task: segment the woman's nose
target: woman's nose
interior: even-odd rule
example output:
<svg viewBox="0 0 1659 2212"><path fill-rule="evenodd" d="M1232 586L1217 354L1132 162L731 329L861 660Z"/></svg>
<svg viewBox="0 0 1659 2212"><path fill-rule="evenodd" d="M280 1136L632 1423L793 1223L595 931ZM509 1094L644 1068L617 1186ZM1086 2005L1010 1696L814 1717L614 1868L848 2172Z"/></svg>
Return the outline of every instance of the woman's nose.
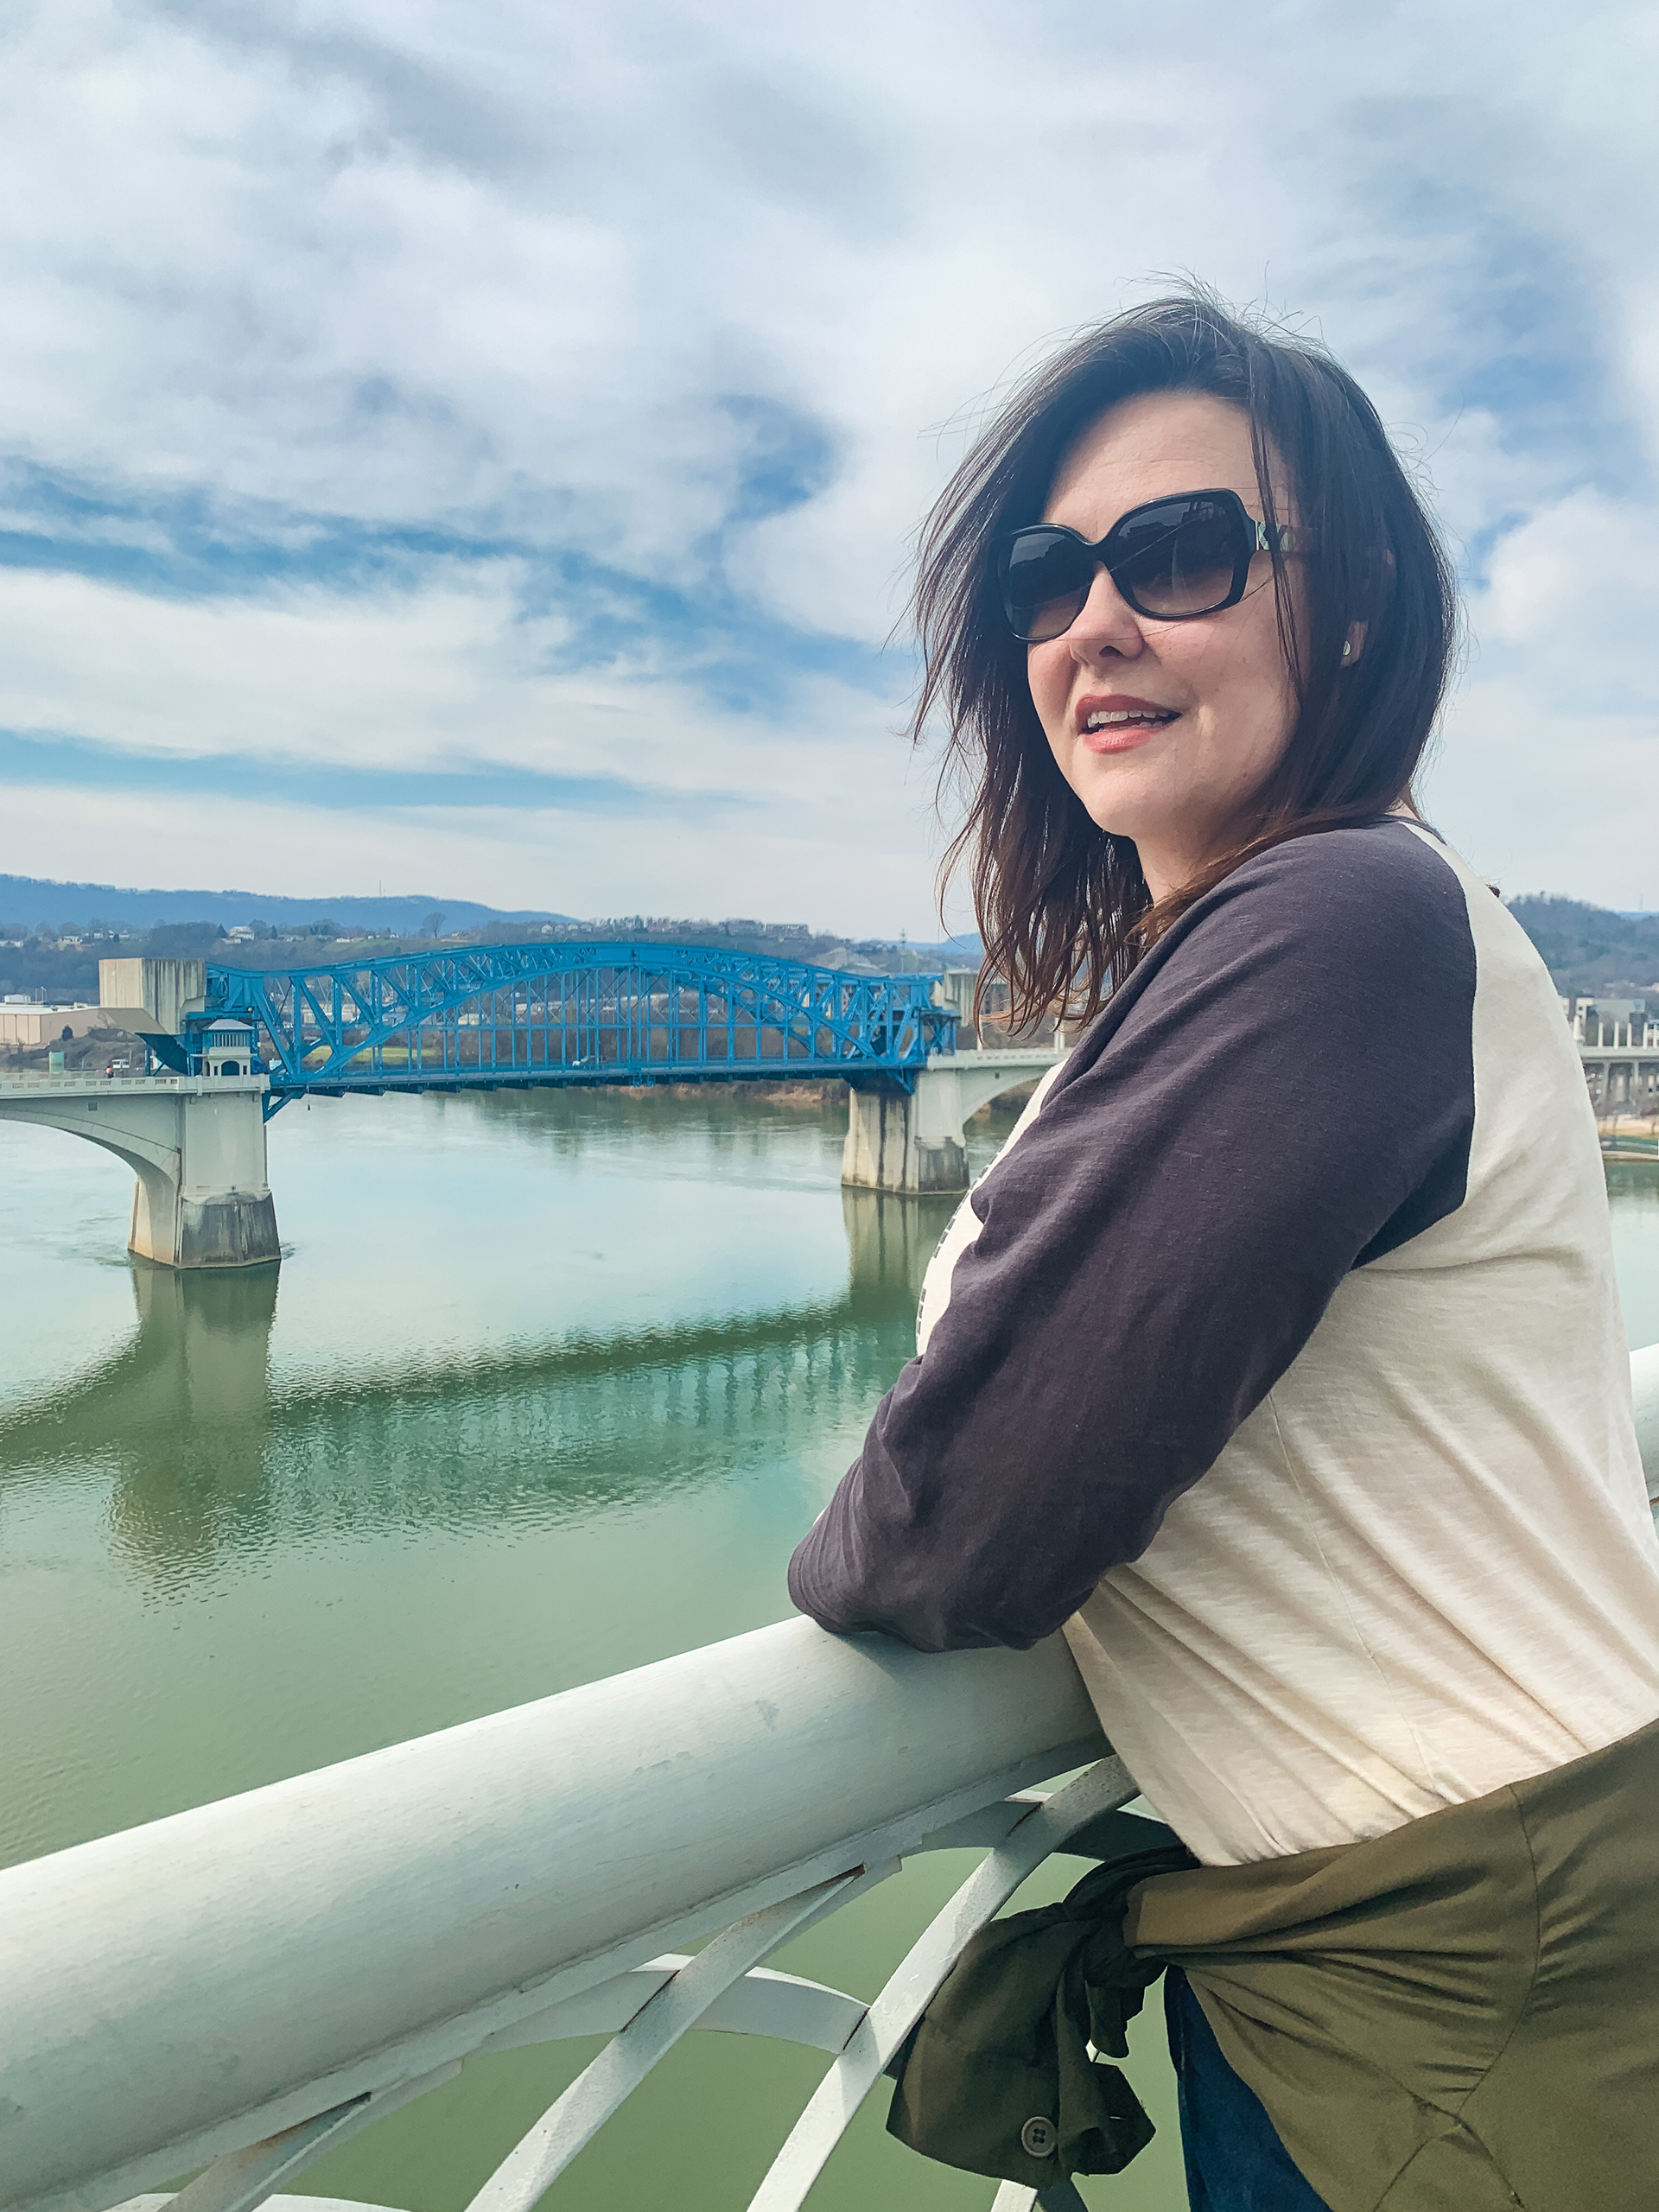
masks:
<svg viewBox="0 0 1659 2212"><path fill-rule="evenodd" d="M1087 601L1066 634L1066 641L1078 664L1087 665L1107 657L1135 658L1146 644L1135 613L1115 587L1109 572L1103 567L1096 570Z"/></svg>

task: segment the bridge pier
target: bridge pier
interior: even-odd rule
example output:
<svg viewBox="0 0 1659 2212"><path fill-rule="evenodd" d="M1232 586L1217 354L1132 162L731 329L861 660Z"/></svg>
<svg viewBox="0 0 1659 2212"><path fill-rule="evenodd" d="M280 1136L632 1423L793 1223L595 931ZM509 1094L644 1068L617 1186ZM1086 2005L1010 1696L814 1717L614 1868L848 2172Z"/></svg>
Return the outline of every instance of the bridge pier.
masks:
<svg viewBox="0 0 1659 2212"><path fill-rule="evenodd" d="M129 1248L137 1256L177 1268L240 1268L275 1262L281 1256L274 1207L267 1177L263 1097L268 1086L264 1077L206 1077L118 1079L73 1077L0 1079L0 1117L34 1122L88 1139L125 1160L137 1174Z"/></svg>
<svg viewBox="0 0 1659 2212"><path fill-rule="evenodd" d="M914 1078L914 1090L855 1084L850 1089L848 1132L843 1150L842 1179L844 1186L915 1195L961 1192L969 1185L964 1126L969 1117L994 1097L1053 1070L1066 1056L1052 1051L983 1051L933 1055Z"/></svg>
<svg viewBox="0 0 1659 2212"><path fill-rule="evenodd" d="M849 1090L849 1128L843 1150L842 1179L844 1186L912 1194L960 1192L968 1185L965 1145L960 1128L953 1131L925 1112L919 1093L929 1080L925 1072L917 1077L917 1094L898 1089L855 1087Z"/></svg>
<svg viewBox="0 0 1659 2212"><path fill-rule="evenodd" d="M235 1268L264 1264L281 1258L274 1204L267 1177L266 1138L259 1087L251 1090L230 1079L201 1079L195 1090L181 1091L175 1099L178 1166L153 1166L135 1157L137 1173L129 1246L133 1254L175 1268Z"/></svg>

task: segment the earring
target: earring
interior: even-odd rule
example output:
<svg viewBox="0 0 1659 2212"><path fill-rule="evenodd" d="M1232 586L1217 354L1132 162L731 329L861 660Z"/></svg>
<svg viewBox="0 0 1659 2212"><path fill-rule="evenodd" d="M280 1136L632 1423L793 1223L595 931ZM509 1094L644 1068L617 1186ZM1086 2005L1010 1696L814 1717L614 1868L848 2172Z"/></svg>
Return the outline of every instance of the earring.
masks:
<svg viewBox="0 0 1659 2212"><path fill-rule="evenodd" d="M1345 662L1351 655L1351 641L1345 641L1343 645L1341 657Z"/></svg>

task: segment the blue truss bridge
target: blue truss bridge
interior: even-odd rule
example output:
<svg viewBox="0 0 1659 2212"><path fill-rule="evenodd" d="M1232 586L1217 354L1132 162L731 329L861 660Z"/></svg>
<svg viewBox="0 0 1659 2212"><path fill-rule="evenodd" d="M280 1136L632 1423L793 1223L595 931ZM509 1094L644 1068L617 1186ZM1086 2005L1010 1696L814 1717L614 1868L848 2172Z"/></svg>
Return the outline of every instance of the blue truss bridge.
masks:
<svg viewBox="0 0 1659 2212"><path fill-rule="evenodd" d="M717 948L621 942L542 943L451 949L334 965L264 970L208 964L205 1014L191 1018L181 1055L193 1071L228 1020L252 1024L254 1052L269 1080L268 1113L298 1096L481 1088L830 1077L908 1092L932 1054L954 1049L957 1014L932 999L938 976L855 974Z"/></svg>
<svg viewBox="0 0 1659 2212"><path fill-rule="evenodd" d="M960 976L853 973L727 949L651 943L539 941L264 970L144 956L100 962L100 1003L110 1023L143 1040L147 1067L0 1077L0 1120L35 1122L83 1137L128 1162L137 1177L128 1249L146 1261L173 1268L261 1267L281 1260L264 1122L286 1103L303 1096L742 1080L840 1079L849 1094L842 1185L894 1195L960 1194L969 1185L968 1120L989 1100L1052 1074L1064 1052L959 1035ZM887 1218L874 1224L878 1243L900 1230Z"/></svg>

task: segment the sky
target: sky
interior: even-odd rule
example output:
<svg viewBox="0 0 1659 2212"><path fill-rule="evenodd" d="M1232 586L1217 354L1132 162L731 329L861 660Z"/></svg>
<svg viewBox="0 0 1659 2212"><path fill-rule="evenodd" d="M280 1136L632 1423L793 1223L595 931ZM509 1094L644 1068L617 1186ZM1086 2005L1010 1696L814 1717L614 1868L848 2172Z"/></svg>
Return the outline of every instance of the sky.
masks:
<svg viewBox="0 0 1659 2212"><path fill-rule="evenodd" d="M935 763L902 735L916 671L901 623L913 531L1001 394L1073 333L1189 273L1326 340L1369 389L1449 532L1468 597L1468 646L1426 791L1433 820L1507 893L1544 889L1623 908L1659 905L1659 196L1653 147L1659 16L1649 5L1187 3L1177 14L1105 0L845 0L832 10L527 0L13 1L0 32L0 870L147 886L233 884L302 895L408 891L582 914L756 915L850 934L937 936Z"/></svg>

